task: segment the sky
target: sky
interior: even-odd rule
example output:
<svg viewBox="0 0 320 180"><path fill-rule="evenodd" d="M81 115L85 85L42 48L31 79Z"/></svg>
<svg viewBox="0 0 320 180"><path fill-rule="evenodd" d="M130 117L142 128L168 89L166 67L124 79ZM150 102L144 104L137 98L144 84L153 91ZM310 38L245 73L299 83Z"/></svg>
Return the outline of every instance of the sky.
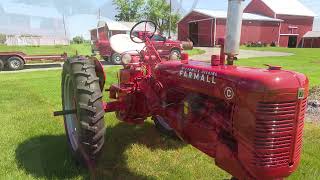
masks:
<svg viewBox="0 0 320 180"><path fill-rule="evenodd" d="M226 10L227 8L227 0L198 0L198 2L196 8L208 9L217 10ZM318 12L320 12L320 1L318 0L299 0L317 14L320 15ZM182 2L182 6L187 12L190 11L191 8L195 0L174 0L172 1ZM91 1L94 6L98 8L99 7L107 2L113 1L111 0L89 0L87 1ZM1 0L1 2L12 2L17 1L19 0ZM249 0L245 0L245 5L249 3L251 1ZM72 1L77 2L77 0L69 0L67 1ZM42 0L42 2L48 1L50 0Z"/></svg>

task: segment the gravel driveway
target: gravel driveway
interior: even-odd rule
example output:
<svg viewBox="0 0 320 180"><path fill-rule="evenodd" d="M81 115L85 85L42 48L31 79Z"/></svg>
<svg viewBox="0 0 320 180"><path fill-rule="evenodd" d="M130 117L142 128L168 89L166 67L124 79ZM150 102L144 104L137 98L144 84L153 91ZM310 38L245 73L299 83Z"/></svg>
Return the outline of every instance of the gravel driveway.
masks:
<svg viewBox="0 0 320 180"><path fill-rule="evenodd" d="M269 51L264 51L246 50L240 50L240 53L238 57L240 59L245 59L257 57L275 57L290 56L294 54L290 53L277 52ZM209 62L211 58L211 55L216 54L216 55L220 54L220 48L204 47L195 47L206 51L206 53L199 55L192 56L191 58L195 60L206 61L208 61Z"/></svg>

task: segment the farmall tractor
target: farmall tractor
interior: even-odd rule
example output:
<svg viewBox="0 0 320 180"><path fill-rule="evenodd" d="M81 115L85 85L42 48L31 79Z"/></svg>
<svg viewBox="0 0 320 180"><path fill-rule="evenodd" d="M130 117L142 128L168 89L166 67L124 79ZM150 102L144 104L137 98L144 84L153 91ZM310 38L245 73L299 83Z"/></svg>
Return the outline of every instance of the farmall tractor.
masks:
<svg viewBox="0 0 320 180"><path fill-rule="evenodd" d="M102 97L106 76L100 63L93 59L81 57L69 59L65 62L62 77L62 92L63 110L54 114L64 116L65 128L71 151L78 161L84 162L88 167L93 167L104 144L105 134L104 114L110 112L115 112L117 118L121 121L133 124L142 124L149 116L154 120L156 127L169 134L174 135L215 159L216 165L229 173L237 179L257 179L261 180L282 179L288 176L297 169L302 149L302 138L307 97L308 93L308 80L305 75L295 72L284 70L279 67L270 65L265 69L238 67L232 64L238 53L242 19L242 0L229 0L229 9L227 23L227 33L224 50L219 56L213 56L211 64L190 60L187 55L183 53L181 61L170 61L161 59L148 37L140 39L133 36L136 27L141 26L149 27L146 31L154 33L156 29L154 23L147 21L140 22L132 29L130 39L134 42L143 44L143 50L129 52L122 55L123 68L119 71L119 82L106 89L109 93L110 102L103 102Z"/></svg>

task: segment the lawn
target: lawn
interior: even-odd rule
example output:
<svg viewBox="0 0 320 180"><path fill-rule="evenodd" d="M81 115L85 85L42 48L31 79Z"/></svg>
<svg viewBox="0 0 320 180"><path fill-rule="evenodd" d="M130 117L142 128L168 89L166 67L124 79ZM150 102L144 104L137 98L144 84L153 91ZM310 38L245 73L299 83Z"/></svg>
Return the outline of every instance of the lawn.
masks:
<svg viewBox="0 0 320 180"><path fill-rule="evenodd" d="M277 65L281 66L286 70L291 70L299 72L306 74L309 78L311 86L320 86L320 49L316 49L294 48L276 48L272 47L260 48L252 48L242 47L242 49L254 50L265 51L272 51L287 52L292 53L295 55L284 57L267 57L261 58L241 59L235 63L237 64L235 65L246 66L261 67L265 67L264 64Z"/></svg>
<svg viewBox="0 0 320 180"><path fill-rule="evenodd" d="M0 108L0 130L0 179L88 179L89 175L86 169L76 166L68 151L66 139L64 132L62 117L53 117L51 112L61 109L60 88L60 70L9 74L0 74ZM105 118L107 126L105 148L97 169L98 176L104 179L199 179L221 180L231 176L215 166L212 159L194 148L179 141L168 138L159 134L155 129L151 120L140 126L131 126L117 121L113 113L108 113ZM299 170L288 179L298 180L303 179L320 179L320 131L319 125L306 123L305 136L302 160ZM107 84L114 82L117 68L106 68L108 80Z"/></svg>

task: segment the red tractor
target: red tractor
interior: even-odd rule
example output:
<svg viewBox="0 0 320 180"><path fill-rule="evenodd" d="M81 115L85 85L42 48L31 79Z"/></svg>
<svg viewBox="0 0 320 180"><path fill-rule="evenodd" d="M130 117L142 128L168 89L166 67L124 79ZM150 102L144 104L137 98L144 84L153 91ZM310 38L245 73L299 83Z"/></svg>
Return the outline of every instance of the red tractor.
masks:
<svg viewBox="0 0 320 180"><path fill-rule="evenodd" d="M150 26L155 27L154 23L147 21L140 22L132 29L130 33L132 41L138 43L145 42L145 48L136 55L122 54L123 67L119 73L119 82L108 87L110 102L103 102L102 97L106 77L103 69L97 60L80 57L66 60L62 75L62 92L63 110L54 114L64 116L65 128L71 151L78 161L84 162L88 167L93 167L104 144L105 134L104 114L110 112L114 112L119 120L132 124L142 124L149 116L153 119L157 128L168 134L175 135L204 153L214 158L216 165L228 172L237 179L255 179L264 180L283 179L296 170L299 164L302 148L302 138L307 97L309 89L308 77L300 73L284 70L276 66L269 66L265 69L239 67L232 64L238 52L241 28L241 19L242 15L241 0L229 0L229 11L227 24L227 38L220 56L212 56L211 64L190 60L187 54L182 54L181 61L170 61L162 59L147 35L140 40L134 36L136 26ZM156 28L148 31L156 33Z"/></svg>
<svg viewBox="0 0 320 180"><path fill-rule="evenodd" d="M169 58L171 56L175 56L180 57L182 51L185 50L190 50L194 47L193 46L192 42L183 42L175 40L169 39L162 35L157 33L156 34L152 34L149 32L144 33L143 31L137 29L136 33L135 31L135 36L142 38L145 36L149 36L149 38L152 43L159 53L161 57ZM104 27L103 27L89 31L91 32L92 50L93 53L99 53L101 57L107 61L112 62L110 63L118 65L122 64L121 59L121 54L118 53L113 50L110 43L110 38L107 34ZM125 33L120 31L119 31L119 33Z"/></svg>

